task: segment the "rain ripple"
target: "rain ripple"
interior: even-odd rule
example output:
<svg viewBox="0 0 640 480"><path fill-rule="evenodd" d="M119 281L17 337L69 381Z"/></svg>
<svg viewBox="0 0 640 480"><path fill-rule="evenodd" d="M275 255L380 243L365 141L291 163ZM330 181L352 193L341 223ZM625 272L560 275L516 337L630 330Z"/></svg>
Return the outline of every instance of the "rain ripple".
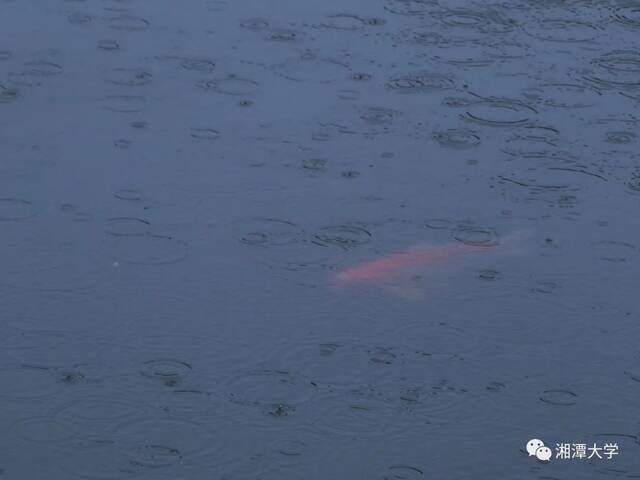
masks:
<svg viewBox="0 0 640 480"><path fill-rule="evenodd" d="M618 6L615 10L614 15L614 19L624 25L633 29L640 29L640 3L628 3L630 4Z"/></svg>
<svg viewBox="0 0 640 480"><path fill-rule="evenodd" d="M485 11L459 10L452 10L439 14L440 21L445 25L449 27L460 27L473 29L483 33L495 34L499 34L511 32L516 28L516 24L513 20L505 18L497 12L489 9Z"/></svg>
<svg viewBox="0 0 640 480"><path fill-rule="evenodd" d="M418 72L416 73L407 75L391 79L387 83L387 87L391 90L400 93L410 94L435 92L448 90L455 87L455 82L453 78L441 73L425 72Z"/></svg>
<svg viewBox="0 0 640 480"><path fill-rule="evenodd" d="M235 96L240 95L247 95L257 91L259 84L254 80L237 76L232 74L224 78L218 79L200 81L195 85L199 88L205 91L212 91L217 93Z"/></svg>
<svg viewBox="0 0 640 480"><path fill-rule="evenodd" d="M582 75L585 81L598 87L609 89L633 89L640 88L640 52L635 50L614 50L596 58L590 63L598 69L595 71L585 71Z"/></svg>
<svg viewBox="0 0 640 480"><path fill-rule="evenodd" d="M22 221L34 217L36 214L33 204L27 200L16 198L0 198L0 221Z"/></svg>

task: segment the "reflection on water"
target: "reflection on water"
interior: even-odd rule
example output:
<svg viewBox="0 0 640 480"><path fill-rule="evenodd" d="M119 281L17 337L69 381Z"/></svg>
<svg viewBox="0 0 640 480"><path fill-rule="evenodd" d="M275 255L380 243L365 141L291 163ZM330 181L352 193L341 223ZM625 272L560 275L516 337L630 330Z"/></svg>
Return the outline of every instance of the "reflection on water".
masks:
<svg viewBox="0 0 640 480"><path fill-rule="evenodd" d="M419 478L633 478L640 475L636 418L640 370L635 282L640 241L635 223L640 179L638 131L640 124L640 2L617 0L507 0L490 4L468 0L396 0L304 2L101 0L0 1L0 336L0 477L4 479ZM621 454L609 461L532 461L524 447L530 438L543 438L547 445L567 441L618 442ZM335 286L342 273L374 271L376 280ZM484 254L450 254L481 249Z"/></svg>

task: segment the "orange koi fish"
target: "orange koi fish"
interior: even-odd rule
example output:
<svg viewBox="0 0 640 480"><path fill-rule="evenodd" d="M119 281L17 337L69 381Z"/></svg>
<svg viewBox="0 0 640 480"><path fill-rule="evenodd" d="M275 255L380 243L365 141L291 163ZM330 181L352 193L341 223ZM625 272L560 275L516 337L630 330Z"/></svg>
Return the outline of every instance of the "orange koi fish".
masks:
<svg viewBox="0 0 640 480"><path fill-rule="evenodd" d="M397 276L404 271L408 269L441 262L453 257L459 257L470 253L490 251L497 247L497 244L483 245L473 245L462 243L456 243L437 246L429 246L415 247L400 253L396 253L340 271L333 278L334 285L341 286L350 286L379 283ZM517 232L508 236L502 243L510 242L515 239L522 237L522 232Z"/></svg>

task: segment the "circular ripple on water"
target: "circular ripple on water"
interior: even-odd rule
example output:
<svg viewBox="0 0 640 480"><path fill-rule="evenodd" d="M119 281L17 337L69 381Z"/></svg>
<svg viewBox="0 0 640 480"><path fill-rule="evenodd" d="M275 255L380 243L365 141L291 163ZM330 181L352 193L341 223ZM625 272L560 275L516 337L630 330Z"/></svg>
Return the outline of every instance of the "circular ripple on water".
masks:
<svg viewBox="0 0 640 480"><path fill-rule="evenodd" d="M202 425L183 420L147 418L149 419L139 419L121 424L113 429L112 436L116 441L118 450L127 459L129 463L143 469L152 469L180 464L188 464L206 455L219 454L226 439L217 437L210 431Z"/></svg>
<svg viewBox="0 0 640 480"><path fill-rule="evenodd" d="M113 238L108 241L108 246L112 253L114 260L141 265L163 265L177 263L183 261L187 256L188 248L186 243L173 237L153 234L148 234L139 236L122 236Z"/></svg>
<svg viewBox="0 0 640 480"><path fill-rule="evenodd" d="M455 229L452 233L452 237L456 240L466 245L473 246L491 247L499 244L499 238L494 229L490 228L467 226L462 226Z"/></svg>
<svg viewBox="0 0 640 480"><path fill-rule="evenodd" d="M606 180L601 175L578 168L548 167L532 167L526 172L497 177L502 181L521 187L527 188L532 192L548 190L553 191L575 191L579 190L583 187L585 179L592 178L596 178L600 180Z"/></svg>
<svg viewBox="0 0 640 480"><path fill-rule="evenodd" d="M149 221L141 218L131 217L116 217L108 219L107 226L106 230L107 234L114 236L142 236L148 234L151 224Z"/></svg>
<svg viewBox="0 0 640 480"><path fill-rule="evenodd" d="M450 148L457 149L465 149L477 146L482 142L478 134L474 131L462 129L451 129L447 130L434 132L433 137L440 145Z"/></svg>
<svg viewBox="0 0 640 480"><path fill-rule="evenodd" d="M26 70L22 72L23 74L38 77L48 77L62 74L63 69L60 65L52 62L44 61L37 61L35 62L29 62L24 64Z"/></svg>
<svg viewBox="0 0 640 480"><path fill-rule="evenodd" d="M478 272L478 278L483 280L492 281L496 280L501 278L501 274L499 271L492 269L483 269Z"/></svg>
<svg viewBox="0 0 640 480"><path fill-rule="evenodd" d="M349 14L344 13L340 14L327 15L327 20L316 26L316 28L324 28L340 30L356 30L364 27L367 23L365 19L355 14Z"/></svg>
<svg viewBox="0 0 640 480"><path fill-rule="evenodd" d="M410 16L422 16L431 13L436 8L440 6L437 0L385 0L384 9L394 14Z"/></svg>
<svg viewBox="0 0 640 480"><path fill-rule="evenodd" d="M630 193L635 194L639 194L640 192L640 174L633 174L629 182L627 184L627 188Z"/></svg>
<svg viewBox="0 0 640 480"><path fill-rule="evenodd" d="M614 19L619 22L626 26L633 28L640 28L640 3L630 3L627 5L623 5L617 8L614 13Z"/></svg>
<svg viewBox="0 0 640 480"><path fill-rule="evenodd" d="M126 149L130 148L132 142L130 140L126 139L118 139L114 141L114 146L121 149Z"/></svg>
<svg viewBox="0 0 640 480"><path fill-rule="evenodd" d="M141 201L144 197L142 192L136 189L132 188L122 188L124 189L119 189L114 192L114 197L120 200L129 201Z"/></svg>
<svg viewBox="0 0 640 480"><path fill-rule="evenodd" d="M535 108L521 101L508 99L488 99L475 102L468 106L466 112L461 116L464 120L488 126L505 127L522 125L528 122L537 112Z"/></svg>
<svg viewBox="0 0 640 480"><path fill-rule="evenodd" d="M556 19L546 18L532 25L531 22L527 22L524 27L524 31L529 35L539 40L566 43L583 42L592 41L602 35L601 29L597 26L591 23L568 19Z"/></svg>
<svg viewBox="0 0 640 480"><path fill-rule="evenodd" d="M143 18L129 15L121 15L116 17L109 19L109 26L111 29L123 31L141 31L146 30L150 26L150 22Z"/></svg>
<svg viewBox="0 0 640 480"><path fill-rule="evenodd" d="M417 93L426 93L444 91L455 87L455 83L454 79L444 74L427 72L418 72L416 73L392 79L387 82L387 87L395 92L412 94Z"/></svg>
<svg viewBox="0 0 640 480"><path fill-rule="evenodd" d="M332 243L322 244L320 239L306 240L304 230L292 222L283 219L265 218L258 217L247 221L238 221L231 224L232 229L236 234L240 243L257 249L256 253L266 248L271 251L267 254L260 253L258 257L259 261L272 267L289 270L324 269L342 259L342 255L338 255L336 250L318 249L318 247L336 246ZM326 240L330 240L332 232L328 231Z"/></svg>
<svg viewBox="0 0 640 480"><path fill-rule="evenodd" d="M148 122L144 121L134 121L130 123L131 128L137 129L139 130L143 130L147 129L149 125Z"/></svg>
<svg viewBox="0 0 640 480"><path fill-rule="evenodd" d="M201 81L196 84L197 87L205 91L212 91L223 94L236 96L239 95L248 95L254 93L258 90L259 84L255 81L247 78L243 78L235 75L230 75L224 78L215 80L207 80Z"/></svg>
<svg viewBox="0 0 640 480"><path fill-rule="evenodd" d="M572 406L576 404L578 400L578 395L570 390L560 389L549 389L544 391L539 398L539 400L547 404L557 406Z"/></svg>
<svg viewBox="0 0 640 480"><path fill-rule="evenodd" d="M620 145L624 145L632 143L636 140L636 134L632 132L620 131L612 131L610 132L606 132L605 141L608 143Z"/></svg>
<svg viewBox="0 0 640 480"><path fill-rule="evenodd" d="M424 221L427 228L438 230L443 230L452 228L453 225L451 220L446 218L431 218Z"/></svg>
<svg viewBox="0 0 640 480"><path fill-rule="evenodd" d="M298 440L293 438L285 438L277 440L273 443L273 451L281 456L275 460L280 464L290 464L297 461L295 459L311 452L314 448L309 443L302 440ZM305 432L305 437L309 434Z"/></svg>
<svg viewBox="0 0 640 480"><path fill-rule="evenodd" d="M257 217L248 221L238 221L231 224L232 229L235 231L238 239L242 244L253 247L268 248L293 244L302 241L304 235L304 231L294 223L283 219Z"/></svg>
<svg viewBox="0 0 640 480"><path fill-rule="evenodd" d="M512 32L515 29L516 23L499 15L494 11L488 10L484 12L479 11L461 10L452 10L439 14L440 20L444 25L450 27L459 27L475 29L483 33L490 33L495 34Z"/></svg>
<svg viewBox="0 0 640 480"><path fill-rule="evenodd" d="M433 32L416 32L418 33L413 33L412 42L419 45L430 46L446 46L450 41L444 36L440 34Z"/></svg>
<svg viewBox="0 0 640 480"><path fill-rule="evenodd" d="M297 406L307 401L314 394L317 389L308 379L284 370L262 369L244 372L229 381L225 388L231 401L241 406L254 408L262 414L270 416L287 416L295 411Z"/></svg>
<svg viewBox="0 0 640 480"><path fill-rule="evenodd" d="M4 366L0 368L0 398L23 399L34 399L54 395L59 391L61 385L55 381L54 377L48 369L36 366L16 365L18 366Z"/></svg>
<svg viewBox="0 0 640 480"><path fill-rule="evenodd" d="M318 271L330 271L334 269L343 262L347 251L343 248L326 248L328 247L312 240L306 241L280 249L272 249L267 253L256 255L256 260L273 269L289 272ZM296 278L287 274L284 278L288 281L296 281ZM325 281L324 277L321 282ZM327 245L333 247L335 245Z"/></svg>
<svg viewBox="0 0 640 480"><path fill-rule="evenodd" d="M303 37L303 33L295 30L287 29L274 29L267 35L266 39L270 41L281 42L295 42L299 40Z"/></svg>
<svg viewBox="0 0 640 480"><path fill-rule="evenodd" d="M360 110L359 117L367 124L373 126L387 126L392 124L401 114L399 111L384 107L365 107Z"/></svg>
<svg viewBox="0 0 640 480"><path fill-rule="evenodd" d="M302 168L309 171L314 172L325 172L328 160L319 158L310 158L302 160Z"/></svg>
<svg viewBox="0 0 640 480"><path fill-rule="evenodd" d="M462 46L464 47L459 48L456 53L447 55L447 57L440 60L454 66L463 68L468 67L486 67L494 63L495 59L487 55L486 50L480 46L469 47Z"/></svg>
<svg viewBox="0 0 640 480"><path fill-rule="evenodd" d="M142 363L140 373L144 377L165 386L174 387L178 386L183 383L186 378L191 374L193 367L188 363L183 361L172 359L154 359Z"/></svg>
<svg viewBox="0 0 640 480"><path fill-rule="evenodd" d="M241 20L239 24L240 27L248 30L255 31L260 31L264 30L269 27L270 23L266 19L258 17L250 18Z"/></svg>
<svg viewBox="0 0 640 480"><path fill-rule="evenodd" d="M200 140L217 140L220 136L220 131L210 128L191 128L191 137Z"/></svg>
<svg viewBox="0 0 640 480"><path fill-rule="evenodd" d="M585 71L582 75L586 81L599 87L610 89L633 89L640 88L640 52L635 50L614 50L592 60L591 64L598 69L596 72Z"/></svg>
<svg viewBox="0 0 640 480"><path fill-rule="evenodd" d="M116 40L108 39L104 39L99 41L98 42L98 48L99 48L106 51L115 51L120 49L120 45L119 44Z"/></svg>
<svg viewBox="0 0 640 480"><path fill-rule="evenodd" d="M597 253L598 258L605 261L614 263L625 262L637 254L637 250L636 246L630 243L610 240L608 241L599 241L593 243L593 247Z"/></svg>
<svg viewBox="0 0 640 480"><path fill-rule="evenodd" d="M202 58L184 58L181 62L181 67L186 70L207 73L213 72L216 68L216 64L212 61L208 59Z"/></svg>
<svg viewBox="0 0 640 480"><path fill-rule="evenodd" d="M347 250L355 248L366 244L370 242L372 235L370 231L363 227L353 224L343 224L345 225L328 226L320 228L318 232L313 235L313 242L322 246L335 246Z"/></svg>
<svg viewBox="0 0 640 480"><path fill-rule="evenodd" d="M393 465L388 468L386 473L383 477L383 480L406 480L419 479L424 478L424 471L417 467L409 465Z"/></svg>
<svg viewBox="0 0 640 480"><path fill-rule="evenodd" d="M4 85L0 84L0 103L9 103L14 101L19 97L19 92L16 88L8 87Z"/></svg>
<svg viewBox="0 0 640 480"><path fill-rule="evenodd" d="M31 218L35 216L36 212L31 202L23 199L13 198L0 198L0 221L19 221Z"/></svg>
<svg viewBox="0 0 640 480"><path fill-rule="evenodd" d="M105 80L110 83L123 86L143 86L149 84L153 77L151 73L139 68L118 68L113 70L107 75Z"/></svg>
<svg viewBox="0 0 640 480"><path fill-rule="evenodd" d="M619 72L640 73L640 52L633 50L616 50L603 55L592 61L593 64L612 72Z"/></svg>

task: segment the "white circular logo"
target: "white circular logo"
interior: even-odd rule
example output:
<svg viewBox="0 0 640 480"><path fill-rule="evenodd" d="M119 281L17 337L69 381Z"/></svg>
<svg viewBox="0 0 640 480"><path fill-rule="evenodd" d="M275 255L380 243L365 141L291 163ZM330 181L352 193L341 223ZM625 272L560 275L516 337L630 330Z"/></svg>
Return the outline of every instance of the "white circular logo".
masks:
<svg viewBox="0 0 640 480"><path fill-rule="evenodd" d="M542 440L536 439L531 439L531 440L527 442L526 447L527 453L528 451L529 456L535 456L536 454L537 449L541 447L544 447L544 443Z"/></svg>
<svg viewBox="0 0 640 480"><path fill-rule="evenodd" d="M545 446L541 446L536 450L535 454L538 460L543 461L549 461L551 459L552 453L551 449Z"/></svg>

